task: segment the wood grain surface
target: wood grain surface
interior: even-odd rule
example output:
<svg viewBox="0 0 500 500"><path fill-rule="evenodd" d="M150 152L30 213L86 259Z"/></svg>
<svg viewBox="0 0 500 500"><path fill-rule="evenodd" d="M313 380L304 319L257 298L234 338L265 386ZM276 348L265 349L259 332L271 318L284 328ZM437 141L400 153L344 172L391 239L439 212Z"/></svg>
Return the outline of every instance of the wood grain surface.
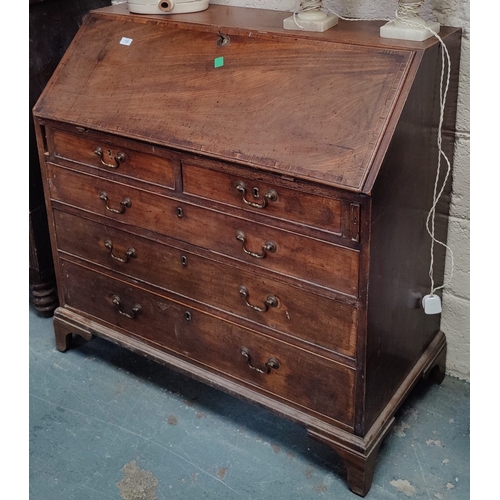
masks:
<svg viewBox="0 0 500 500"><path fill-rule="evenodd" d="M253 37L250 33L231 35L229 45L217 46L218 35L211 30L200 30L194 38L192 31L163 20L145 23L131 18L96 17L91 15L72 49L78 51L78 57L70 58L59 68L51 82L51 91L43 96L34 113L45 118L56 118L82 126L249 164L285 174L360 191L402 86L412 58L412 52L306 40ZM214 60L223 57L224 66L214 68ZM130 45L122 45L123 37L133 40Z"/></svg>

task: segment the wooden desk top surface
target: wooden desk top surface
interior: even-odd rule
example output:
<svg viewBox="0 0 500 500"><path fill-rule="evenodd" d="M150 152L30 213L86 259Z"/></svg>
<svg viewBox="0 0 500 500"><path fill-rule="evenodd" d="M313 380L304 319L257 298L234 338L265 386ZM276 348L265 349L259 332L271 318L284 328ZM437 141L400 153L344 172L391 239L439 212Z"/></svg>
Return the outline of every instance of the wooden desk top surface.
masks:
<svg viewBox="0 0 500 500"><path fill-rule="evenodd" d="M308 180L357 192L369 191L366 181L372 168L378 168L415 74L423 50L434 45L437 41L415 42L386 41L378 36L379 22L342 23L324 33L294 32L282 29L282 20L290 13L213 5L204 12L172 16L130 15L125 3L94 11L89 15L34 109L35 115L250 166L292 177ZM226 46L217 45L219 30L231 38ZM450 28L443 31L443 37L457 30Z"/></svg>

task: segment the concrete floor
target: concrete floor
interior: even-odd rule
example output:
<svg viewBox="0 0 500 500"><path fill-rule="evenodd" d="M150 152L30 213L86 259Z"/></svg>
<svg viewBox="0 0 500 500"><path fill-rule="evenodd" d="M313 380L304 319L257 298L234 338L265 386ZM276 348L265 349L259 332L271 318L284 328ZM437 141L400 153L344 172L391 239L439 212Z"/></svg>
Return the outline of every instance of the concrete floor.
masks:
<svg viewBox="0 0 500 500"><path fill-rule="evenodd" d="M187 500L260 499L264 500L357 499L346 486L344 466L332 450L309 439L303 429L264 410L231 397L103 340L96 338L64 353L55 351L51 319L39 318L30 307L29 421L30 433L30 500ZM396 425L381 447L372 488L365 498L369 500L416 499L465 500L470 498L469 447L469 384L447 376L441 386L419 383L398 414Z"/></svg>

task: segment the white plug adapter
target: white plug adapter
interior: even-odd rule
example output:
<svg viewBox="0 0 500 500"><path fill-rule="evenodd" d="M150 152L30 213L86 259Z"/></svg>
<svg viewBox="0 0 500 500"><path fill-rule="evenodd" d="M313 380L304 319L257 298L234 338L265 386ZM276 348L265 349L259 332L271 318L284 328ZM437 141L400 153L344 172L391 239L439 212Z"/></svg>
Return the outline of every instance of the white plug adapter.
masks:
<svg viewBox="0 0 500 500"><path fill-rule="evenodd" d="M432 314L440 314L442 311L441 300L438 295L430 294L432 295L425 295L422 299L422 304L425 314L431 315Z"/></svg>

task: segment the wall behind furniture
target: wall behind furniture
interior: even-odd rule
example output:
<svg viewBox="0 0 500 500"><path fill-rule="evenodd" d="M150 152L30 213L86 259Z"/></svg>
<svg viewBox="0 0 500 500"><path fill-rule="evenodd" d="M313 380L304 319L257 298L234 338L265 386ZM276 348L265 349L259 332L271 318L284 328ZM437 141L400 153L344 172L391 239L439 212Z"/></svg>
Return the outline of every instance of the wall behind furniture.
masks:
<svg viewBox="0 0 500 500"><path fill-rule="evenodd" d="M470 107L469 103L470 93L470 0L426 0L421 10L421 17L435 20L444 25L463 28L462 50L456 130L456 141L450 217L449 224L448 244L452 250L454 258L454 270L450 281L451 258L447 258L446 287L443 293L443 311L441 321L441 328L447 336L448 344L447 370L450 375L470 381L470 197L469 191L470 185L469 169L470 159ZM323 5L343 17L392 19L397 8L397 0L323 0ZM299 6L299 1L289 0L211 0L211 3L247 7L288 11L294 11Z"/></svg>

